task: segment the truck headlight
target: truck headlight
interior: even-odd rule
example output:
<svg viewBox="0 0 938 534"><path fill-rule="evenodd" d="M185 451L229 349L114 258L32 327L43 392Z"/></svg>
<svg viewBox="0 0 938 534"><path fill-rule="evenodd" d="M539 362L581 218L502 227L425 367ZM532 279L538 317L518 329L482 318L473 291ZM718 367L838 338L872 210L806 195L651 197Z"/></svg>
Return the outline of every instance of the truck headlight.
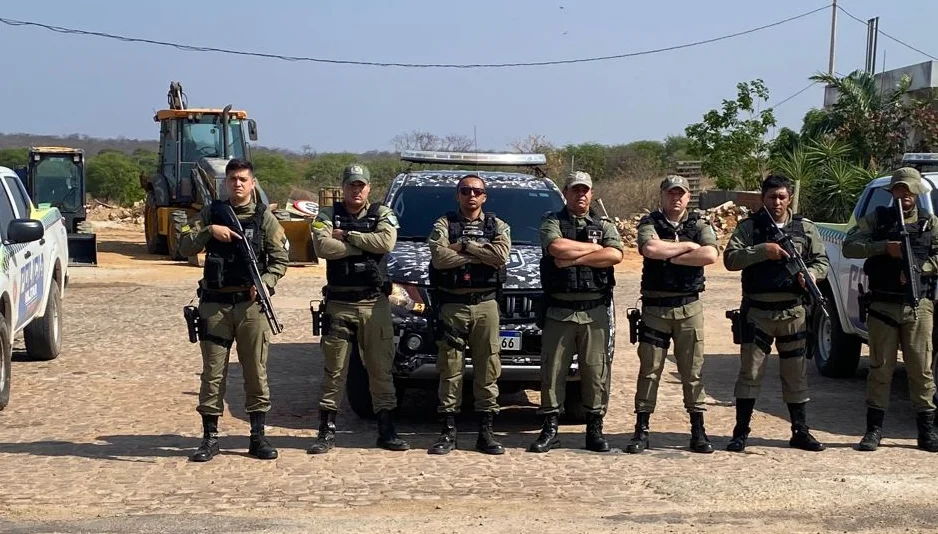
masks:
<svg viewBox="0 0 938 534"><path fill-rule="evenodd" d="M391 293L389 297L389 301L393 308L397 308L399 312L404 313L422 314L427 309L424 300L416 286L412 284L403 284L393 283Z"/></svg>

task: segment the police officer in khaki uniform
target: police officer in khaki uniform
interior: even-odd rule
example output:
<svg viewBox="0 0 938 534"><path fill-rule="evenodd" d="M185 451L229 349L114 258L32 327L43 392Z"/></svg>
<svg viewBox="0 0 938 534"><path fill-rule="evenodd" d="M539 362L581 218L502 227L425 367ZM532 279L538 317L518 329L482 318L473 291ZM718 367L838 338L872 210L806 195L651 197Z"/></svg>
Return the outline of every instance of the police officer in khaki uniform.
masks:
<svg viewBox="0 0 938 534"><path fill-rule="evenodd" d="M231 344L235 344L245 384L245 407L250 419L249 454L261 459L276 459L278 454L265 437L265 417L271 406L267 376L267 362L270 328L257 300L257 290L252 284L246 259L242 257L236 242L240 237L232 228L222 225L219 213L221 205L227 203L231 205L258 260L258 271L271 294L279 279L285 275L289 261L285 235L282 228L267 206L254 200L255 179L251 162L233 158L226 166L226 186L229 200L214 202L206 206L182 228L179 251L183 256L192 256L205 249L206 255L202 279L199 284L201 328L200 345L203 361L198 411L202 416L204 434L201 445L191 459L197 462L209 461L219 453L218 434L218 418L222 414Z"/></svg>
<svg viewBox="0 0 938 534"><path fill-rule="evenodd" d="M607 218L599 216L591 210L592 184L590 175L580 170L569 174L562 189L567 204L562 210L545 214L540 230L543 251L540 272L546 308L544 312L541 361L542 388L540 413L545 415L542 431L528 449L532 452L546 452L560 444L558 436L558 417L564 402L566 380L575 352L581 377L582 403L588 411L586 439L586 449L599 452L609 451L609 446L602 433L606 381L608 373L607 348L610 325L610 308L615 283L613 267L623 260L623 244L615 225Z"/></svg>
<svg viewBox="0 0 938 534"><path fill-rule="evenodd" d="M684 177L673 175L664 179L660 186L660 209L643 217L637 229L639 251L644 257L641 286L643 325L639 333L638 355L641 361L635 397L636 424L634 436L625 450L629 453L639 453L649 447L648 433L650 416L655 408L659 382L668 350L673 337L675 358L683 386L684 405L691 419L690 449L695 452L712 453L713 449L704 428L705 393L701 378L704 355L704 309L699 293L704 290L704 266L714 263L719 256L717 239L708 221L686 210L690 197L689 185Z"/></svg>
<svg viewBox="0 0 938 534"><path fill-rule="evenodd" d="M806 367L807 310L803 302L806 295L805 282L800 273L794 278L787 269L788 255L780 245L770 238L777 227L790 236L815 281L825 279L830 267L817 227L811 221L793 213L789 208L794 185L787 177L771 175L764 180L762 186L763 208L739 223L732 235L724 252L724 266L731 271L742 271L742 303L739 316L742 322L741 367L735 388L736 406L736 424L727 451L744 452L750 429L750 423L756 399L760 392L766 358L770 354L773 340L778 351L783 400L789 408L792 433L789 443L791 447L812 451L822 451L825 447L810 434L806 421L806 404L809 400Z"/></svg>
<svg viewBox="0 0 938 534"><path fill-rule="evenodd" d="M335 420L344 387L353 344L357 343L362 361L367 372L374 410L378 418L378 446L389 450L402 451L410 447L396 433L390 413L397 405L391 369L394 355L392 315L389 302L390 286L387 271L387 255L396 245L398 222L391 209L379 203L369 203L370 171L363 164L352 164L345 168L343 174L343 201L331 207L321 207L312 228L313 244L317 256L326 260L327 285L322 289L326 305L323 320L322 347L324 363L318 437L307 452L311 454L326 453L335 446Z"/></svg>
<svg viewBox="0 0 938 534"><path fill-rule="evenodd" d="M857 448L862 451L875 451L880 443L884 418L889 402L891 381L897 358L897 351L901 346L908 379L911 402L916 415L919 448L931 452L938 452L938 436L933 425L936 408L934 401L936 387L933 375L932 337L935 277L938 271L938 218L917 208L916 197L925 192L920 171L907 167L895 171L886 189L901 206L904 226L909 235L914 265L920 279L923 291L917 303L912 301L910 286L903 270L903 253L898 234L898 215L893 208L880 207L857 222L857 226L850 229L843 243L843 255L849 258L867 258L863 265L869 284L867 323L869 335L870 363L867 399L867 429Z"/></svg>
<svg viewBox="0 0 938 534"><path fill-rule="evenodd" d="M458 212L450 212L436 221L428 240L431 253L430 282L433 289L433 305L440 315L440 320L435 327L438 346L437 368L440 374L439 391L439 411L444 422L440 437L427 451L431 454L445 454L457 447L455 418L462 400L464 351L468 349L471 355L474 374L475 411L481 415L476 449L487 454L504 454L504 449L493 434L493 420L499 408L497 402L498 390L497 381L501 372L499 338L500 311L497 297L504 281L511 244L510 227L493 213L483 213L483 205L487 198L485 183L478 175L466 175L456 184Z"/></svg>

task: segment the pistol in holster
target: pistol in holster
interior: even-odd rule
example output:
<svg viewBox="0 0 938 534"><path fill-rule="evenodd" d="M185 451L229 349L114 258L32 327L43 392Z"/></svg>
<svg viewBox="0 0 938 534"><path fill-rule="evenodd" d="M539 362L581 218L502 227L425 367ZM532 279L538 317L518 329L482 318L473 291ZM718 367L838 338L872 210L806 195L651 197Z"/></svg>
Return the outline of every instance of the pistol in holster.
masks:
<svg viewBox="0 0 938 534"><path fill-rule="evenodd" d="M863 285L859 283L858 288L857 302L858 300L858 315L861 322L865 323L870 305L872 301L872 291L864 291Z"/></svg>
<svg viewBox="0 0 938 534"><path fill-rule="evenodd" d="M187 325L189 340L191 343L195 343L199 341L202 333L201 330L201 318L198 307L192 305L188 305L183 308L184 315Z"/></svg>
<svg viewBox="0 0 938 534"><path fill-rule="evenodd" d="M318 301L310 301L310 310L312 318L312 328L314 336L328 335L330 331L329 318L325 313L325 309L326 305L325 301L319 301L318 307L314 304Z"/></svg>
<svg viewBox="0 0 938 534"><path fill-rule="evenodd" d="M735 309L731 310L726 310L725 317L731 321L731 329L734 344L739 345L742 343L742 326L741 313L740 309Z"/></svg>
<svg viewBox="0 0 938 534"><path fill-rule="evenodd" d="M546 293L540 296L535 307L535 323L538 328L542 329L545 327L548 304L548 298Z"/></svg>
<svg viewBox="0 0 938 534"><path fill-rule="evenodd" d="M629 323L629 327L630 343L633 344L637 343L643 326L643 322L641 318L641 311L637 308L627 308L627 316Z"/></svg>

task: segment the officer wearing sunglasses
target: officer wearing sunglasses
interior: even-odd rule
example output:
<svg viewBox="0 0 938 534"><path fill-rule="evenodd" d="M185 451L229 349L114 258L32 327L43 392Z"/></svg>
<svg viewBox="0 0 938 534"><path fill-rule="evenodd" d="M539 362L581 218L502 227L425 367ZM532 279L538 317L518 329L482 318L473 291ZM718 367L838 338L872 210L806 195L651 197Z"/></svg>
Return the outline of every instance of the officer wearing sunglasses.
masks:
<svg viewBox="0 0 938 534"><path fill-rule="evenodd" d="M498 298L505 277L511 242L509 226L493 213L482 212L487 196L484 181L477 175L468 175L460 179L456 188L457 210L448 212L436 221L428 238L431 255L430 276L434 322L433 329L438 346L437 368L439 372L439 412L443 423L440 437L427 451L431 454L446 454L456 448L456 415L459 411L462 398L464 353L468 349L471 353L474 378L475 411L479 413L480 421L476 450L489 454L504 454L504 449L493 434L493 419L499 408L497 402L498 390L497 381L501 372L498 335L500 318Z"/></svg>

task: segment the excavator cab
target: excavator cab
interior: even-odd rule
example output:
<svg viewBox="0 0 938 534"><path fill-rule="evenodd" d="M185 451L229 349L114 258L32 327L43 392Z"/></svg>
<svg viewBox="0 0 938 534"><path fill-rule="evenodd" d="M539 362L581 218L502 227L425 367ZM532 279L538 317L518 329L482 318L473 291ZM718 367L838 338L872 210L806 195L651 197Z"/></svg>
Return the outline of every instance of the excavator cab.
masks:
<svg viewBox="0 0 938 534"><path fill-rule="evenodd" d="M86 219L85 193L84 154L82 149L66 147L29 147L28 159L26 167L17 170L31 198L39 209L54 207L58 209L64 218L68 240L68 257L70 266L78 266L97 265L97 250L96 237L90 224Z"/></svg>
<svg viewBox="0 0 938 534"><path fill-rule="evenodd" d="M141 177L141 185L146 192L144 222L148 252L155 254L167 254L174 260L187 260L178 254L178 243L181 233L189 218L214 199L223 199L228 196L224 184L226 163L232 158L251 159L246 137L252 141L257 139L256 123L243 110L232 110L230 105L222 109L206 108L189 109L180 84L172 82L168 95L169 108L157 112L153 121L160 123L160 142L158 166L155 173L144 173ZM256 200L269 204L266 194L259 184L255 190Z"/></svg>

